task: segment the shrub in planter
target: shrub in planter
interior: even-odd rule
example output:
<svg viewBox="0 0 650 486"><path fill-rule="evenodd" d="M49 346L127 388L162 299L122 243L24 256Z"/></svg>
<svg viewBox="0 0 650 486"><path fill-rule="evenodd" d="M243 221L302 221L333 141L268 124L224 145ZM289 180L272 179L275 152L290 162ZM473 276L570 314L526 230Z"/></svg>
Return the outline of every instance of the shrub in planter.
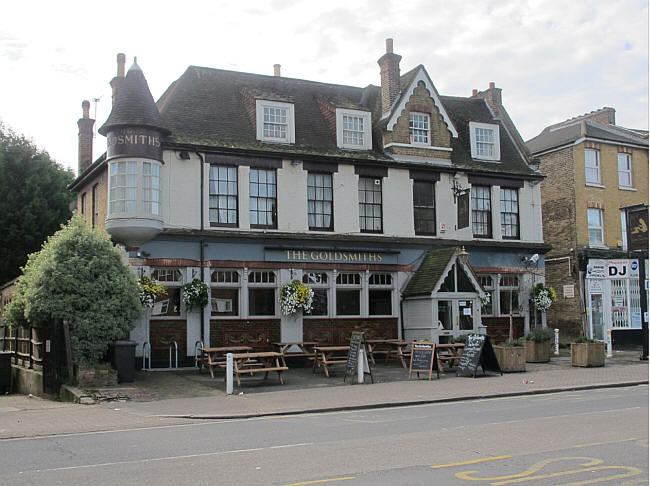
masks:
<svg viewBox="0 0 650 486"><path fill-rule="evenodd" d="M605 365L605 343L600 341L584 337L580 337L571 343L571 348L572 366L577 367L599 367Z"/></svg>
<svg viewBox="0 0 650 486"><path fill-rule="evenodd" d="M554 332L547 328L537 328L530 332L526 336L526 362L549 362L551 353L551 341L554 336Z"/></svg>
<svg viewBox="0 0 650 486"><path fill-rule="evenodd" d="M520 372L525 371L526 357L525 348L519 340L507 341L493 347L502 372Z"/></svg>

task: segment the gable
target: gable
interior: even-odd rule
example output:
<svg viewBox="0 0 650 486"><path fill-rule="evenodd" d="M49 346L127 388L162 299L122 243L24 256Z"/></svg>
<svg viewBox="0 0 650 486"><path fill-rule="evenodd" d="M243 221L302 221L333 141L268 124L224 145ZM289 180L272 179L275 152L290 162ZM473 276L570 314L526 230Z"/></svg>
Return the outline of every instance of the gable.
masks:
<svg viewBox="0 0 650 486"><path fill-rule="evenodd" d="M433 101L437 109L452 137L457 138L458 134L440 99L440 97L436 89L423 66L419 66L417 70L406 88L402 90L400 97L390 113L387 124L387 130L392 131L406 105L413 94L419 83L423 83L424 86L430 94Z"/></svg>

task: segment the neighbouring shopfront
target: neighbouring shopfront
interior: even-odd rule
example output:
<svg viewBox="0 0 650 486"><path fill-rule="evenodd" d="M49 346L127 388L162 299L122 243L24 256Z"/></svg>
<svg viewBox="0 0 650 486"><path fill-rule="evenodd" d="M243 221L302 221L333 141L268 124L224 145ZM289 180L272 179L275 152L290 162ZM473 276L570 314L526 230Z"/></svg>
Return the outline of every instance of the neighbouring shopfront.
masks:
<svg viewBox="0 0 650 486"><path fill-rule="evenodd" d="M635 259L618 259L614 260L596 259L589 259L585 276L586 303L589 331L589 336L595 339L603 340L607 339L607 329L616 332L623 332L641 329L642 323L639 277L639 261Z"/></svg>

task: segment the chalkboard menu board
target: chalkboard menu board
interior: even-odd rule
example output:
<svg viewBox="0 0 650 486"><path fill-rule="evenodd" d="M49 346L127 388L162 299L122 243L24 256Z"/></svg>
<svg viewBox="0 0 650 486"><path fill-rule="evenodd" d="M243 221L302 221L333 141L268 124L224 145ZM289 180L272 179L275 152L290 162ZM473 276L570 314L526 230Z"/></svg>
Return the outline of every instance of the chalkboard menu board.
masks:
<svg viewBox="0 0 650 486"><path fill-rule="evenodd" d="M479 364L481 367L485 376L485 370L497 372L502 374L499 364L491 344L490 339L485 335L471 334L467 336L467 341L465 346L456 371L457 376L470 376L475 377Z"/></svg>
<svg viewBox="0 0 650 486"><path fill-rule="evenodd" d="M368 362L365 337L365 333L354 331L351 335L349 347L348 357L346 365L346 369L344 377L344 382L348 375L352 376L356 376L360 351L360 349L363 349L364 369L364 373L369 373L374 384L374 379Z"/></svg>
<svg viewBox="0 0 650 486"><path fill-rule="evenodd" d="M433 369L436 369L438 379L439 377L439 370L436 357L437 357L437 350L434 342L412 342L410 367L409 374L409 380L414 372L419 376L419 372L427 372L429 375L428 379L431 379Z"/></svg>

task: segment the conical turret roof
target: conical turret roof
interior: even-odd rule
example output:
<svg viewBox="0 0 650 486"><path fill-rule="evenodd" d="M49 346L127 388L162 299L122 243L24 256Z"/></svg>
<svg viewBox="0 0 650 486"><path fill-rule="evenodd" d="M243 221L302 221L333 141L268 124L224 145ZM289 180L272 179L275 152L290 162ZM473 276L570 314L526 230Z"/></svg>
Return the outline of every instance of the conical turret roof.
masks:
<svg viewBox="0 0 650 486"><path fill-rule="evenodd" d="M134 126L152 128L159 130L165 135L170 134L169 130L165 127L160 114L149 89L148 84L141 69L135 59L133 64L128 71L124 80L118 90L115 102L107 121L98 130L100 134L106 135L111 128L123 126Z"/></svg>

